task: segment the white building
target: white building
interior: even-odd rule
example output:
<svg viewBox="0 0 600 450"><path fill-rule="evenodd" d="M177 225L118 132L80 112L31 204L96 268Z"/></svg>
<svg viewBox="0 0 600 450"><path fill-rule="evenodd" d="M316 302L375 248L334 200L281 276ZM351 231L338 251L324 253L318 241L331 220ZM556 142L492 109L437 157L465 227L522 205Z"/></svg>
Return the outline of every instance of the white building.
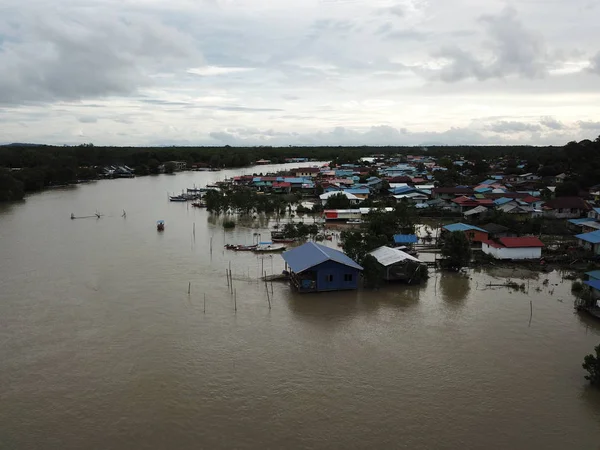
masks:
<svg viewBox="0 0 600 450"><path fill-rule="evenodd" d="M490 255L497 259L525 260L526 259L540 259L542 249L544 245L537 237L531 236L525 237L504 237L494 241L488 240L482 242L482 251L486 254Z"/></svg>

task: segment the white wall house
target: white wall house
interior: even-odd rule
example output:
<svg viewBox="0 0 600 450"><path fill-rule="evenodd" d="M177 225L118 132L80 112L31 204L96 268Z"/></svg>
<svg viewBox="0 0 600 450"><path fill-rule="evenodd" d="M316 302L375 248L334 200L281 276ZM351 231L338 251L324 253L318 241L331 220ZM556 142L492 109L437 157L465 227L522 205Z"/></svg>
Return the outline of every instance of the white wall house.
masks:
<svg viewBox="0 0 600 450"><path fill-rule="evenodd" d="M482 251L486 254L490 255L497 259L525 260L526 259L540 259L542 250L544 244L536 237L506 237L493 241L490 240L482 242Z"/></svg>

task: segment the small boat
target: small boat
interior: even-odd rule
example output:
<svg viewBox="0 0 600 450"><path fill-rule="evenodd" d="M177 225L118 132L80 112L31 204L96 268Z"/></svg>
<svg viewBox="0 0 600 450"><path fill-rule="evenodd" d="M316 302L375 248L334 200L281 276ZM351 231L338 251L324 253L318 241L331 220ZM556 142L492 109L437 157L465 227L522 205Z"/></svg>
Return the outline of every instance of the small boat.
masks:
<svg viewBox="0 0 600 450"><path fill-rule="evenodd" d="M285 246L281 244L275 244L272 242L260 242L253 251L258 252L256 253L261 253L280 252L286 250L286 246Z"/></svg>
<svg viewBox="0 0 600 450"><path fill-rule="evenodd" d="M364 222L360 219L349 219L347 222L347 224L361 224Z"/></svg>
<svg viewBox="0 0 600 450"><path fill-rule="evenodd" d="M227 244L223 247L229 250L240 251L250 251L254 250L257 246L256 244L254 245L231 244L230 244Z"/></svg>
<svg viewBox="0 0 600 450"><path fill-rule="evenodd" d="M202 208L206 208L206 203L202 202L193 202L192 205L193 207Z"/></svg>
<svg viewBox="0 0 600 450"><path fill-rule="evenodd" d="M298 239L294 238L272 238L272 242L277 243L293 243L298 241Z"/></svg>
<svg viewBox="0 0 600 450"><path fill-rule="evenodd" d="M159 220L158 222L157 220L157 231L161 232L164 231L165 224L163 220Z"/></svg>
<svg viewBox="0 0 600 450"><path fill-rule="evenodd" d="M173 202L185 202L189 199L182 195L177 195L179 196L169 196L169 200Z"/></svg>

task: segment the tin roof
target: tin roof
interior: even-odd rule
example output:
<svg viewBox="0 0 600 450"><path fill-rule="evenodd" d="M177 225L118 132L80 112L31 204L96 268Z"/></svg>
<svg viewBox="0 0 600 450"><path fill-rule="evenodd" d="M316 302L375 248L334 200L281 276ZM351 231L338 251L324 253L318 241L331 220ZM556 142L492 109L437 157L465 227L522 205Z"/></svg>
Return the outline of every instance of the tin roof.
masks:
<svg viewBox="0 0 600 450"><path fill-rule="evenodd" d="M478 227L472 225L461 223L453 223L455 224L450 224L443 226L443 230L444 229L451 232L460 231L466 231L473 230L480 231L486 233L488 232Z"/></svg>
<svg viewBox="0 0 600 450"><path fill-rule="evenodd" d="M330 260L362 271L362 267L342 252L313 242L308 243L285 252L282 255L283 258L290 267L295 273L300 273L310 268L318 265Z"/></svg>
<svg viewBox="0 0 600 450"><path fill-rule="evenodd" d="M397 234L393 236L394 241L396 244L417 243L418 239L416 235L414 234Z"/></svg>
<svg viewBox="0 0 600 450"><path fill-rule="evenodd" d="M382 246L368 253L375 258L376 258L379 263L386 267L394 264L400 262L408 260L418 262L420 263L421 261L414 257L398 249L392 248L386 246Z"/></svg>
<svg viewBox="0 0 600 450"><path fill-rule="evenodd" d="M576 238L594 244L600 243L600 230L599 230L591 232L575 235Z"/></svg>

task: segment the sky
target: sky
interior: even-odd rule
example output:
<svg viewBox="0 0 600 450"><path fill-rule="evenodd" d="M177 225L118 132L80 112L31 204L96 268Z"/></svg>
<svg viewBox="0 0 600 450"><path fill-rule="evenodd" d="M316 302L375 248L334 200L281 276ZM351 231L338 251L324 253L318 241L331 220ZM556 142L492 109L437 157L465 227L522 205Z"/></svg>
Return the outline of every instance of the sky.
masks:
<svg viewBox="0 0 600 450"><path fill-rule="evenodd" d="M84 143L99 145L363 145L506 144L563 145L570 140L595 139L600 133L600 2L592 0L327 0L1 0L0 5L0 143L20 142L74 145Z"/></svg>

